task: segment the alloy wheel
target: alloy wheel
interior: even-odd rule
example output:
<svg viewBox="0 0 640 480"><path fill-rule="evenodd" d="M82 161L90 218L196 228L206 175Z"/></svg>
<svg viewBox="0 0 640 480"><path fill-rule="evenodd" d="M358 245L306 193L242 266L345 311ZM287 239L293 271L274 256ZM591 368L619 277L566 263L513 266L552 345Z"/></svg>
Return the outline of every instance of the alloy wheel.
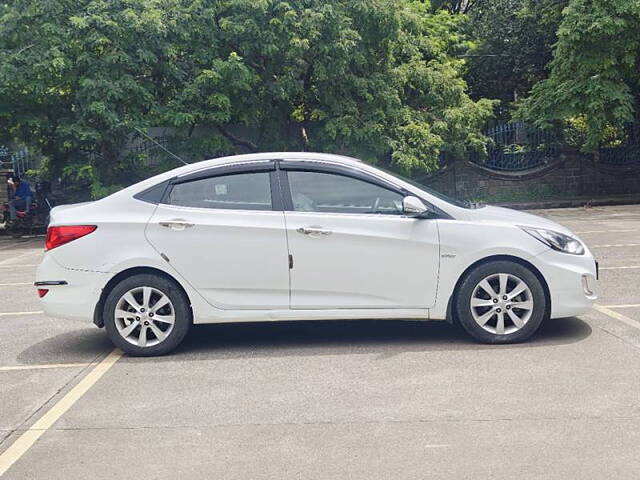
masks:
<svg viewBox="0 0 640 480"><path fill-rule="evenodd" d="M476 323L485 330L491 333L499 335L505 335L513 333L523 328L530 318L534 309L533 295L528 285L521 279L513 274L505 273L498 273L487 276L474 287L470 302L471 313Z"/></svg>
<svg viewBox="0 0 640 480"><path fill-rule="evenodd" d="M121 337L130 343L139 347L150 347L163 342L171 333L175 324L175 312L172 302L166 294L156 288L147 286L140 286L127 291L117 302L114 314L116 328Z"/></svg>

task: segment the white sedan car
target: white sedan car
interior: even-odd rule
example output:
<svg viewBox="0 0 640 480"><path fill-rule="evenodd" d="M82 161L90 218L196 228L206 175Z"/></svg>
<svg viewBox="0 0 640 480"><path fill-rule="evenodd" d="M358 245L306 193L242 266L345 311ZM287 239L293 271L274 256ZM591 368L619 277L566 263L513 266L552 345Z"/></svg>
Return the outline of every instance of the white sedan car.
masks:
<svg viewBox="0 0 640 480"><path fill-rule="evenodd" d="M262 153L216 159L192 164L158 175L95 202L55 207L52 211L44 258L37 272L36 285L45 312L52 316L93 320L97 326L104 327L114 344L131 355L157 355L169 352L181 342L192 324L227 322L334 319L411 319L456 321L473 337L485 343L509 343L527 340L545 319L579 315L589 310L596 297L593 291L598 265L586 246L569 230L546 219L508 209L460 203L354 159L334 155L307 153Z"/></svg>

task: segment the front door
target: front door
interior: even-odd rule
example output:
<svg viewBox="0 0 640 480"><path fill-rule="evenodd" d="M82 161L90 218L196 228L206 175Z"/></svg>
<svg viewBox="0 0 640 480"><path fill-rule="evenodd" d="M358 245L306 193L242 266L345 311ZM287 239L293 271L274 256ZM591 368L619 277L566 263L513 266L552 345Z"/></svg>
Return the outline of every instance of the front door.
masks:
<svg viewBox="0 0 640 480"><path fill-rule="evenodd" d="M362 179L326 171L307 171L288 169L281 177L290 198L290 211L285 212L289 250L293 258L291 273L291 309L311 309L430 308L435 302L439 263L439 244L436 220L410 218L404 215L402 207L403 193Z"/></svg>
<svg viewBox="0 0 640 480"><path fill-rule="evenodd" d="M169 264L214 306L223 309L289 309L289 277L287 244L283 211L274 210L271 189L272 173L268 163L260 171L248 170L217 175L214 168L210 174L175 184L157 209L147 226L146 235L152 245L169 259Z"/></svg>

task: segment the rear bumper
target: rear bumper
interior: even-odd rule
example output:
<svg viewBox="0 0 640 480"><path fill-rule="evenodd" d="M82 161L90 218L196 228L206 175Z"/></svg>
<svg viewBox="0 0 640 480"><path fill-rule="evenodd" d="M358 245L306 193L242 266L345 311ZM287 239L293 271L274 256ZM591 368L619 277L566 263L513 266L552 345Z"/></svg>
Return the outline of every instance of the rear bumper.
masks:
<svg viewBox="0 0 640 480"><path fill-rule="evenodd" d="M46 254L36 273L36 284L44 282L52 284L46 285L39 285L38 288L46 288L50 291L40 299L41 307L47 315L54 317L87 320L93 320L95 307L100 297L102 289L109 279L108 273L69 269L58 264L52 256Z"/></svg>
<svg viewBox="0 0 640 480"><path fill-rule="evenodd" d="M571 255L552 250L548 250L532 259L534 264L540 271L546 280L548 285L551 299L551 318L561 318L581 315L590 311L597 298L596 292L597 276L597 268L595 260L589 252L584 255Z"/></svg>

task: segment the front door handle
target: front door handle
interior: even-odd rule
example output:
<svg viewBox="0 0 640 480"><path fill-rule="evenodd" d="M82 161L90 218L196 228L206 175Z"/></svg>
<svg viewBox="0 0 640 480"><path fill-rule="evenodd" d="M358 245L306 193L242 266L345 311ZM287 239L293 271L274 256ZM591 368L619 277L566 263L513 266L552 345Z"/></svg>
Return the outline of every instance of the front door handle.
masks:
<svg viewBox="0 0 640 480"><path fill-rule="evenodd" d="M159 225L164 227L173 229L174 230L183 230L187 228L193 227L194 225L193 223L189 223L185 221L180 219L180 220L176 219L178 220L175 220L159 222Z"/></svg>
<svg viewBox="0 0 640 480"><path fill-rule="evenodd" d="M295 230L299 233L311 236L326 236L331 234L332 232L321 227L317 226L311 226L307 227L301 227Z"/></svg>

